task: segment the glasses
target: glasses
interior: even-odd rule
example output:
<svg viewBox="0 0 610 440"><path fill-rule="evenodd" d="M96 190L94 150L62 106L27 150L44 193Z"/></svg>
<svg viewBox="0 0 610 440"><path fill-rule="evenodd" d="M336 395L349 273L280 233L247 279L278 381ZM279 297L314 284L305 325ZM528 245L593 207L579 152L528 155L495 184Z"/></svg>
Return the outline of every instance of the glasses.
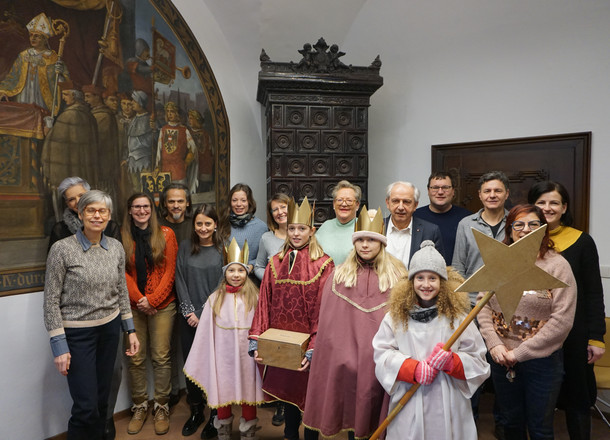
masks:
<svg viewBox="0 0 610 440"><path fill-rule="evenodd" d="M85 215L93 217L97 212L101 217L105 217L110 213L109 209L105 208L95 209L97 208L88 207L84 209Z"/></svg>
<svg viewBox="0 0 610 440"><path fill-rule="evenodd" d="M151 208L151 206L149 205L132 205L131 208L136 211L139 210L149 211Z"/></svg>
<svg viewBox="0 0 610 440"><path fill-rule="evenodd" d="M442 189L443 191L447 191L451 189L452 187L453 186L445 185L443 186L429 186L428 188L431 192L435 193Z"/></svg>
<svg viewBox="0 0 610 440"><path fill-rule="evenodd" d="M522 222L524 221L516 221L512 223L512 229L516 231L520 231L524 230L525 227L527 223L527 225L531 231L533 231L539 228L542 224L543 223L539 220L535 220L537 221Z"/></svg>
<svg viewBox="0 0 610 440"><path fill-rule="evenodd" d="M335 199L335 203L339 205L343 205L344 204L348 206L351 206L355 204L356 200L352 199L348 199L338 198L339 199Z"/></svg>

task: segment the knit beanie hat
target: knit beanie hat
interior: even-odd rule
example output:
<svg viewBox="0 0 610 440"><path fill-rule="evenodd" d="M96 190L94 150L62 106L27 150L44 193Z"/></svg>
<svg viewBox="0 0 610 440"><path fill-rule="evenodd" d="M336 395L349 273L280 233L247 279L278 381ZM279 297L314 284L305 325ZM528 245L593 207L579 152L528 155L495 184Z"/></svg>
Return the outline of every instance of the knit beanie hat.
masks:
<svg viewBox="0 0 610 440"><path fill-rule="evenodd" d="M435 248L434 242L430 240L424 240L420 246L420 250L414 253L410 260L408 275L408 279L412 280L416 273L423 271L430 271L435 273L445 280L448 279L446 263L443 257Z"/></svg>

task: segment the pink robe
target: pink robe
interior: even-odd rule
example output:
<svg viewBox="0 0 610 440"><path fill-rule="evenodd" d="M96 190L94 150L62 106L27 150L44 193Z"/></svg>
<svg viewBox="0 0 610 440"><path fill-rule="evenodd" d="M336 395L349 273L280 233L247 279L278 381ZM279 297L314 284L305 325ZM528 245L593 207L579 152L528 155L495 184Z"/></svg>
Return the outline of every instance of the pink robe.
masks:
<svg viewBox="0 0 610 440"><path fill-rule="evenodd" d="M198 325L193 343L184 367L185 374L205 392L209 407L216 408L232 404L244 404L255 405L264 402L261 377L255 361L248 354L248 334L252 321L254 309L246 314L242 295L226 292L219 316L214 318L212 309L218 294L217 290L208 299L205 305Z"/></svg>
<svg viewBox="0 0 610 440"><path fill-rule="evenodd" d="M356 437L370 437L380 423L387 411L388 400L387 395L375 376L375 365L372 341L386 312L386 303L389 298L389 291L381 292L378 286L378 276L370 266L359 268L356 286L348 288L343 284L336 284L332 276L326 283L322 295L316 347L313 355L305 409L303 420L304 425L319 431L326 437L334 436L342 431L353 431Z"/></svg>

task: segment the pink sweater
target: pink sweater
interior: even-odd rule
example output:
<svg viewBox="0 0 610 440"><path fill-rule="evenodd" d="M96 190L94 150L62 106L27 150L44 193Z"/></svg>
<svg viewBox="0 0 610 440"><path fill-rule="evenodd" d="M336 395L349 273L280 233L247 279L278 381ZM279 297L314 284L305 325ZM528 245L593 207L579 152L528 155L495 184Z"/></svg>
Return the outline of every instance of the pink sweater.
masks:
<svg viewBox="0 0 610 440"><path fill-rule="evenodd" d="M536 265L568 285L568 287L552 289L541 291L525 291L511 322L507 326L495 295L478 315L481 333L489 350L498 345L505 345L508 350L512 350L518 362L547 357L560 348L572 327L576 305L576 283L569 264L562 256L550 249L543 259L536 259Z"/></svg>

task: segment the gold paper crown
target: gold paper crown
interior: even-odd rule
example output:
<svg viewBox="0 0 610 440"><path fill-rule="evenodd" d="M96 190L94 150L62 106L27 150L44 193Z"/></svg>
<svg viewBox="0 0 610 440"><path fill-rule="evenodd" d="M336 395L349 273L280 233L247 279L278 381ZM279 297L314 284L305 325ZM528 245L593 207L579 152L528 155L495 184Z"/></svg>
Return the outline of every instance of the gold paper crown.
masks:
<svg viewBox="0 0 610 440"><path fill-rule="evenodd" d="M313 226L313 219L315 207L315 202L313 207L311 207L306 196L303 201L299 207L294 200L294 198L291 199L288 205L288 217L287 224L302 224L311 227Z"/></svg>
<svg viewBox="0 0 610 440"><path fill-rule="evenodd" d="M358 218L355 224L354 232L365 231L378 233L384 236L384 223L381 208L377 209L376 214L372 220L370 217L365 204L362 209Z"/></svg>
<svg viewBox="0 0 610 440"><path fill-rule="evenodd" d="M224 250L223 254L224 258L224 266L228 265L232 263L239 263L248 266L249 256L249 249L248 244L246 239L243 247L240 252L240 249L234 237L229 246L224 246Z"/></svg>

